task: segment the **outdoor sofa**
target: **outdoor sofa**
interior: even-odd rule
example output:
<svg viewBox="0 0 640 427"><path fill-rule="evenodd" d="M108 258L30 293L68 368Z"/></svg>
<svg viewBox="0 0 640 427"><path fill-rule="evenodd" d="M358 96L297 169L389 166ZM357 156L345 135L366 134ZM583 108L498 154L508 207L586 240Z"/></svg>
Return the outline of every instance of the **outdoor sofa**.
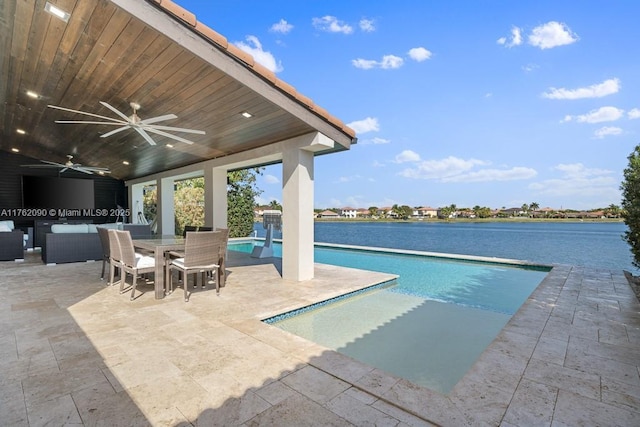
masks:
<svg viewBox="0 0 640 427"><path fill-rule="evenodd" d="M103 259L103 251L100 239L96 227L101 227L127 230L131 232L132 238L142 238L151 236L150 226L141 224L123 224L111 223L109 224L52 224L50 233L46 233L44 245L42 247L42 259L45 264L52 264L78 262Z"/></svg>
<svg viewBox="0 0 640 427"><path fill-rule="evenodd" d="M24 234L22 230L15 230L13 221L0 221L0 261L19 260L24 260Z"/></svg>

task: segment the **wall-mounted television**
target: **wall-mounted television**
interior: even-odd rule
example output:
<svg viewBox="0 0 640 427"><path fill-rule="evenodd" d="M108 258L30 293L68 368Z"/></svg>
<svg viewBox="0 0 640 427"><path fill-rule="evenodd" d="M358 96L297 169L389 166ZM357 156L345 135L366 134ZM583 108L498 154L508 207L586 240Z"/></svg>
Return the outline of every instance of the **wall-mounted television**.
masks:
<svg viewBox="0 0 640 427"><path fill-rule="evenodd" d="M32 176L22 175L22 199L24 208L63 209L95 209L95 204L94 183L94 179L67 178L40 176Z"/></svg>

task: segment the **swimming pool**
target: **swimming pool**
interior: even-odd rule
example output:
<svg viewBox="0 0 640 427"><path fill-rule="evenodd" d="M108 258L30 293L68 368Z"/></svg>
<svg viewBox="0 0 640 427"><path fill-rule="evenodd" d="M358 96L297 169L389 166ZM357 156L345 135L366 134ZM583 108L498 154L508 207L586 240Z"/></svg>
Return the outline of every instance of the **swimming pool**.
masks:
<svg viewBox="0 0 640 427"><path fill-rule="evenodd" d="M314 255L316 262L397 274L397 281L357 292L347 298L341 298L264 320L268 323L420 385L447 394L464 374L546 275L551 268L538 266L521 266L506 264L446 259L429 256L316 246ZM230 245L230 249L250 252L254 244ZM282 247L274 245L274 253L280 257Z"/></svg>

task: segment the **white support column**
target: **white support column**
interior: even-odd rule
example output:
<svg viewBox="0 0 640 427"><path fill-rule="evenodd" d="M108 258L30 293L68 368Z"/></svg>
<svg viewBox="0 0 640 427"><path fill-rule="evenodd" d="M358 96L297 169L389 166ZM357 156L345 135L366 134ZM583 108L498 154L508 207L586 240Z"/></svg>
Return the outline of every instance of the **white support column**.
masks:
<svg viewBox="0 0 640 427"><path fill-rule="evenodd" d="M130 218L130 222L134 224L140 224L140 217L139 213L144 214L144 195L143 191L145 186L144 184L136 184L129 187L129 200Z"/></svg>
<svg viewBox="0 0 640 427"><path fill-rule="evenodd" d="M314 226L313 213L314 191L314 154L309 150L301 149L299 144L293 144L283 151L283 192L282 239L283 243L282 266L282 277L287 280L300 281L308 280L314 278Z"/></svg>
<svg viewBox="0 0 640 427"><path fill-rule="evenodd" d="M204 169L205 201L205 226L217 228L228 228L227 217L227 170L223 168L214 168L208 167Z"/></svg>
<svg viewBox="0 0 640 427"><path fill-rule="evenodd" d="M160 179L158 182L157 191L157 214L158 234L163 235L174 235L175 233L174 191L174 185L175 181L173 177Z"/></svg>

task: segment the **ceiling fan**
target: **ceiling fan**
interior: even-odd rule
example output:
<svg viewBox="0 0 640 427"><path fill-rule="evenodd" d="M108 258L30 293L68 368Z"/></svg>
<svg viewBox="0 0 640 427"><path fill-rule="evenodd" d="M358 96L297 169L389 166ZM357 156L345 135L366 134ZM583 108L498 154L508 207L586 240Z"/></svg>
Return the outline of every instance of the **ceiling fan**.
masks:
<svg viewBox="0 0 640 427"><path fill-rule="evenodd" d="M88 174L92 174L95 172L101 174L112 173L108 168L85 166L81 164L72 162L73 156L71 155L67 155L68 160L64 164L62 163L53 162L44 160L40 160L43 164L22 165L23 167L38 168L60 168L60 174L70 169Z"/></svg>
<svg viewBox="0 0 640 427"><path fill-rule="evenodd" d="M105 138L128 129L133 129L139 133L150 145L157 145L148 133L151 133L163 136L188 144L193 144L193 142L165 131L171 131L205 135L204 131L160 125L156 125L155 123L177 118L175 114L170 114L154 117L147 119L140 119L136 112L142 107L134 102L130 102L133 112L132 116L127 116L106 102L100 101L101 104L116 114L120 118L113 118L92 113L80 111L58 106L48 105L48 107L70 112L98 118L106 121L90 121L56 120L55 123L74 124L94 124L118 126L119 127L100 136Z"/></svg>

